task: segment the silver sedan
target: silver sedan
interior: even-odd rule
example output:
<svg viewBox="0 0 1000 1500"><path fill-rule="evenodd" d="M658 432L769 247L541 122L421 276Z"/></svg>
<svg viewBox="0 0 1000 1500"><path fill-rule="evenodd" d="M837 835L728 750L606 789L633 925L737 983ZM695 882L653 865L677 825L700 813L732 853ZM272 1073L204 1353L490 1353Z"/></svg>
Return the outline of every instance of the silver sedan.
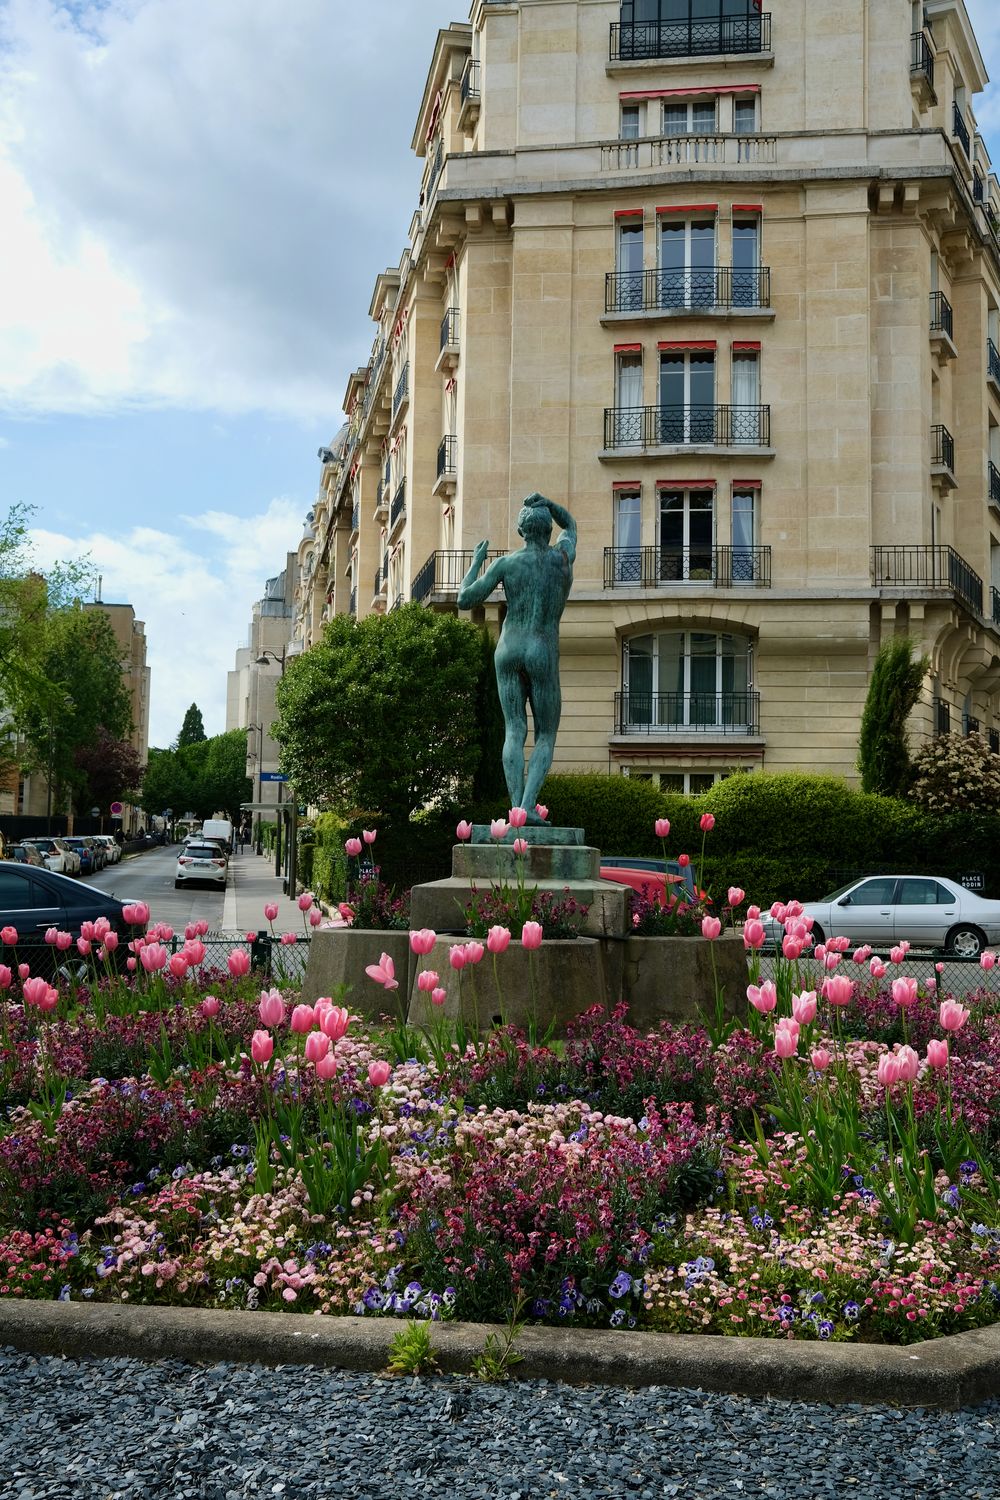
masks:
<svg viewBox="0 0 1000 1500"><path fill-rule="evenodd" d="M821 900L803 904L803 914L813 918L813 933L817 943L834 936L847 936L854 945L868 944L877 950L885 950L905 939L915 948L944 949L957 956L973 958L990 945L1000 944L1000 902L979 897L949 878L907 875L877 875L849 883ZM762 917L768 941L781 944L782 926L765 913Z"/></svg>

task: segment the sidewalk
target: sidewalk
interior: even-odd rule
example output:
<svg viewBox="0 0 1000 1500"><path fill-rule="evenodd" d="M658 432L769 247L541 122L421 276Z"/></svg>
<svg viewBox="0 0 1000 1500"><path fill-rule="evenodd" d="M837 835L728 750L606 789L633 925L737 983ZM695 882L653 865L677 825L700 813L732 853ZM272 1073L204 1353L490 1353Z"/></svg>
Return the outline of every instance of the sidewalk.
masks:
<svg viewBox="0 0 1000 1500"><path fill-rule="evenodd" d="M283 894L281 877L274 875L274 856L256 855L248 845L242 853L234 852L231 858L221 926L225 932L254 932L271 930L263 910L265 903L277 903L278 914L274 921L274 932L279 935L286 932L303 933L303 916L294 900Z"/></svg>

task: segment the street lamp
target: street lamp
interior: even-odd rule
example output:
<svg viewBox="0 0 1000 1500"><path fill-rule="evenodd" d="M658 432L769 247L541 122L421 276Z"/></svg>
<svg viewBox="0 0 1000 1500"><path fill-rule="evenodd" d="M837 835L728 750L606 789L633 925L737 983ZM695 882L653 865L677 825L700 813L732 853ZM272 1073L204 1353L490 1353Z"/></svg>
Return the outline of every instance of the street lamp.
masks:
<svg viewBox="0 0 1000 1500"><path fill-rule="evenodd" d="M262 770L262 760L264 728L262 724L250 724L246 726L248 733L253 732L258 735L258 747L256 753L250 751L250 755L256 762L254 802L258 805L258 810L262 799L260 774ZM261 819L259 810L254 812L255 830L253 841L258 856L262 853L261 834Z"/></svg>
<svg viewBox="0 0 1000 1500"><path fill-rule="evenodd" d="M289 833L286 851L282 850L282 817L285 810L282 805L283 783L279 780L277 784L277 809L275 863L275 876L282 875L283 851L288 857L287 874L282 885L286 894L294 894L297 852L295 847L297 835L296 821L297 804L293 796L289 819ZM254 661L255 666L267 666L271 661L279 665L281 679L285 675L287 648L283 645L279 654L269 649L263 649ZM262 762L262 742L261 738L261 766Z"/></svg>

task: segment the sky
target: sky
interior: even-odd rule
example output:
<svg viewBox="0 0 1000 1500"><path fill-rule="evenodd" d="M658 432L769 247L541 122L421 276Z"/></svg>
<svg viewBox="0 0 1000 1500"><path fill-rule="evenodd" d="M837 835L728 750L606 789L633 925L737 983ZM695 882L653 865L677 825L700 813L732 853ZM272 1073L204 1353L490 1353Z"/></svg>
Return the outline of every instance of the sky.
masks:
<svg viewBox="0 0 1000 1500"><path fill-rule="evenodd" d="M189 702L198 702L210 735L224 729L226 674L247 631L252 604L297 544L320 477L316 453L337 431L348 373L367 359L374 330L366 314L376 273L399 260L419 189L420 164L408 148L437 28L468 17L467 0L382 0L376 8L326 0L0 0L0 505L30 503L38 562L89 555L107 601L130 602L146 625L152 680L151 744L173 741ZM1000 83L1000 7L995 0L966 0L989 69ZM1000 164L1000 86L973 102L995 162Z"/></svg>

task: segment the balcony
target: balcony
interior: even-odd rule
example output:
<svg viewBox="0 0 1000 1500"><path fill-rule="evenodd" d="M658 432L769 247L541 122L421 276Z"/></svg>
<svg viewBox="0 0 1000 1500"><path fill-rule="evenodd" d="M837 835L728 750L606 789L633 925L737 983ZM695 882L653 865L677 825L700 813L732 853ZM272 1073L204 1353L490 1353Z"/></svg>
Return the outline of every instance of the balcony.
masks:
<svg viewBox="0 0 1000 1500"><path fill-rule="evenodd" d="M975 202L982 204L985 200L985 192L983 179L978 171L974 167L972 177L973 198Z"/></svg>
<svg viewBox="0 0 1000 1500"><path fill-rule="evenodd" d="M910 80L918 95L920 105L925 108L937 101L934 86L934 56L926 32L920 31L912 34L911 47Z"/></svg>
<svg viewBox="0 0 1000 1500"><path fill-rule="evenodd" d="M443 140L439 134L433 155L430 160L424 192L421 201L421 206L425 207L430 201L436 188L444 163L444 155Z"/></svg>
<svg viewBox="0 0 1000 1500"><path fill-rule="evenodd" d="M957 357L957 349L953 339L953 308L947 296L941 290L930 293L930 311L929 330L931 346L940 366Z"/></svg>
<svg viewBox="0 0 1000 1500"><path fill-rule="evenodd" d="M988 501L1000 511L1000 469L991 459L988 463Z"/></svg>
<svg viewBox="0 0 1000 1500"><path fill-rule="evenodd" d="M389 526L390 534L405 515L406 505L406 482L404 478L400 483L393 497L390 509L390 519Z"/></svg>
<svg viewBox="0 0 1000 1500"><path fill-rule="evenodd" d="M381 609L385 606L387 589L386 578L380 567L375 573L372 600L372 609Z"/></svg>
<svg viewBox="0 0 1000 1500"><path fill-rule="evenodd" d="M352 588L350 593L349 604L349 613L353 616L357 616L357 592L356 588Z"/></svg>
<svg viewBox="0 0 1000 1500"><path fill-rule="evenodd" d="M950 592L972 613L983 614L983 586L981 578L951 546L917 544L917 545L872 546L872 577L876 587L920 588Z"/></svg>
<svg viewBox="0 0 1000 1500"><path fill-rule="evenodd" d="M1000 352L991 337L987 339L987 378L993 385L998 395L1000 395Z"/></svg>
<svg viewBox="0 0 1000 1500"><path fill-rule="evenodd" d="M458 308L453 307L448 309L441 323L440 332L440 347L435 366L435 370L452 369L459 363L460 347L459 339L460 325L460 312Z"/></svg>
<svg viewBox="0 0 1000 1500"><path fill-rule="evenodd" d="M447 435L442 439L438 449L436 477L432 492L436 494L453 495L457 486L457 436Z"/></svg>
<svg viewBox="0 0 1000 1500"><path fill-rule="evenodd" d="M355 502L352 510L351 529L352 535L358 533L360 529L360 502Z"/></svg>
<svg viewBox="0 0 1000 1500"><path fill-rule="evenodd" d="M720 694L619 692L615 696L615 733L622 736L671 734L717 736L759 736L760 694L753 691Z"/></svg>
<svg viewBox="0 0 1000 1500"><path fill-rule="evenodd" d="M389 610L389 613L394 612L402 607L405 601L403 593L399 591L394 598Z"/></svg>
<svg viewBox="0 0 1000 1500"><path fill-rule="evenodd" d="M676 451L747 449L766 450L765 456L770 456L770 406L700 406L668 407L655 406L606 408L604 416L604 451L599 457L611 457L623 449L636 449L660 456Z"/></svg>
<svg viewBox="0 0 1000 1500"><path fill-rule="evenodd" d="M1000 626L1000 590L993 586L990 591L991 597L991 617L992 623L996 626Z"/></svg>
<svg viewBox="0 0 1000 1500"><path fill-rule="evenodd" d="M988 730L988 741L990 750L994 754L1000 754L1000 730L994 729Z"/></svg>
<svg viewBox="0 0 1000 1500"><path fill-rule="evenodd" d="M377 489L375 510L374 517L376 521L381 522L385 521L388 516L388 483L384 480L379 482Z"/></svg>
<svg viewBox="0 0 1000 1500"><path fill-rule="evenodd" d="M472 564L473 551L440 550L433 552L414 579L410 595L414 602L437 602L454 604L459 589ZM488 552L484 567L488 566L499 557L506 555L504 550Z"/></svg>
<svg viewBox="0 0 1000 1500"><path fill-rule="evenodd" d="M641 271L607 273L605 280L605 316L614 321L689 313L770 315L770 268L762 266L752 269L718 267L684 270L657 269Z"/></svg>
<svg viewBox="0 0 1000 1500"><path fill-rule="evenodd" d="M750 15L679 21L645 21L610 24L610 64L667 59L737 55L769 54L771 49L771 15L754 13Z"/></svg>
<svg viewBox="0 0 1000 1500"><path fill-rule="evenodd" d="M963 711L963 734L967 737L971 735L980 733L981 724L978 718Z"/></svg>
<svg viewBox="0 0 1000 1500"><path fill-rule="evenodd" d="M955 476L955 453L953 436L943 424L934 424L931 429L931 481L942 490L949 490L957 488L957 480Z"/></svg>
<svg viewBox="0 0 1000 1500"><path fill-rule="evenodd" d="M402 368L393 393L391 413L394 422L400 412L409 399L409 362L407 361Z"/></svg>
<svg viewBox="0 0 1000 1500"><path fill-rule="evenodd" d="M702 584L708 588L771 587L771 548L725 546L701 549L693 548L648 546L635 548L604 548L604 588L609 589L626 587L652 589L679 584Z"/></svg>
<svg viewBox="0 0 1000 1500"><path fill-rule="evenodd" d="M478 59L470 56L465 63L460 86L460 103L458 120L459 128L467 132L473 127L479 115L481 99L481 65Z"/></svg>
<svg viewBox="0 0 1000 1500"><path fill-rule="evenodd" d="M656 170L674 167L687 169L693 166L727 166L776 164L777 158L777 137L761 135L720 135L707 136L685 135L601 143L600 171L604 172L630 170Z"/></svg>
<svg viewBox="0 0 1000 1500"><path fill-rule="evenodd" d="M971 162L971 147L970 134L959 106L953 101L952 123L953 127L953 136L962 147L967 159Z"/></svg>

